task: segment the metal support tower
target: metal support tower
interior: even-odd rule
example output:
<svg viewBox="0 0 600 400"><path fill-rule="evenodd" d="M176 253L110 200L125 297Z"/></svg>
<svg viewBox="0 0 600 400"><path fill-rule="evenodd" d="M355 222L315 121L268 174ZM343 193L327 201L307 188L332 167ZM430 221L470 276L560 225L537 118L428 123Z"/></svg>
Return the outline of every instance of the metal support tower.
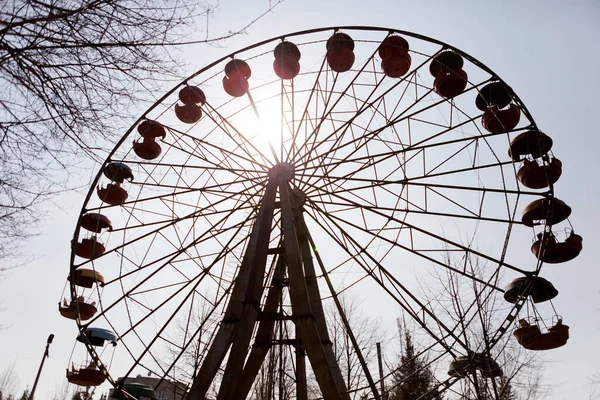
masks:
<svg viewBox="0 0 600 400"><path fill-rule="evenodd" d="M249 242L239 270L223 320L192 385L187 400L204 400L206 395L227 355L223 375L219 383L218 400L246 399L269 350L273 345L275 322L283 317L280 311L283 288L287 285L292 312L291 319L295 326L296 339L289 342L295 347L296 361L296 395L299 400L307 398L305 357L308 357L324 399L350 400L340 369L337 364L328 332L311 253L311 247L302 215L303 195L291 189L290 182L294 174L293 165L281 163L273 167L250 236ZM263 305L261 301L265 290L264 280L268 255L276 253L277 260ZM273 241L272 234L275 211L278 207L280 212L280 247L270 251L269 244ZM282 279L287 273L288 278L285 283Z"/></svg>

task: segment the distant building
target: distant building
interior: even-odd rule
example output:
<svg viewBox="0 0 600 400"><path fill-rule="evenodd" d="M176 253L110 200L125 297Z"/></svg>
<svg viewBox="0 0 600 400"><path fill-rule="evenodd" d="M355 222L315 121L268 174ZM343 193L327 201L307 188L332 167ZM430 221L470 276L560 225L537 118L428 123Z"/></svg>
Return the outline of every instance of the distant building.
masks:
<svg viewBox="0 0 600 400"><path fill-rule="evenodd" d="M148 386L154 389L154 395L156 400L184 400L185 396L187 393L186 386L181 383L179 383L163 379L161 383L161 378L151 377L145 377L141 375L137 375L136 377L119 378L119 380L124 380L124 385L131 384L139 384ZM114 389L110 389L108 400L114 400L113 396Z"/></svg>

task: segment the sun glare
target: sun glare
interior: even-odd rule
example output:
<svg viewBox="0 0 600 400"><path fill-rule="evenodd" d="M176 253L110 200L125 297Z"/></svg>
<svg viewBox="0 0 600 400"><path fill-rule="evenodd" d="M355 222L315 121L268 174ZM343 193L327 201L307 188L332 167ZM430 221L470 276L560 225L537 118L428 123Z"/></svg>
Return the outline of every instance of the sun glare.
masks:
<svg viewBox="0 0 600 400"><path fill-rule="evenodd" d="M250 106L244 113L239 116L237 123L239 131L248 139L251 145L265 157L271 161L276 162L276 157L280 162L282 157L281 152L282 137L290 134L282 128L281 107L278 99L273 98L256 103L256 110Z"/></svg>

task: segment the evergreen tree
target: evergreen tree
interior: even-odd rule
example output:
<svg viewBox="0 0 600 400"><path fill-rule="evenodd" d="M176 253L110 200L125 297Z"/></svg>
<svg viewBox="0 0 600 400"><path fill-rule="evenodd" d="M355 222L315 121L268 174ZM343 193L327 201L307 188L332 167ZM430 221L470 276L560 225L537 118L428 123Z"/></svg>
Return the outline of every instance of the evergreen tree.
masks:
<svg viewBox="0 0 600 400"><path fill-rule="evenodd" d="M417 356L413 342L412 337L409 332L405 330L404 337L404 350L401 356L400 365L393 375L393 389L390 393L388 400L415 400L421 398L424 400L443 400L443 396L435 390L431 390L436 386L436 381L430 368L427 364L427 360Z"/></svg>

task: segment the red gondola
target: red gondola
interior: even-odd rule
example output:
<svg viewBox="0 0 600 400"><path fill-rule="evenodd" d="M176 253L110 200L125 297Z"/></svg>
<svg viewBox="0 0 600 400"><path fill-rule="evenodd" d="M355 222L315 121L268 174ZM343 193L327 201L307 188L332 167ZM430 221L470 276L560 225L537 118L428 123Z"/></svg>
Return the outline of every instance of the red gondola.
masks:
<svg viewBox="0 0 600 400"><path fill-rule="evenodd" d="M93 237L86 239L82 239L81 243L77 243L75 249L75 254L80 257L87 259L92 259L96 258L100 256L105 253L105 248L103 244L97 241L97 239L94 235Z"/></svg>
<svg viewBox="0 0 600 400"><path fill-rule="evenodd" d="M202 115L202 111L199 105L195 104L185 104L181 105L177 104L175 106L175 114L178 119L182 122L189 124L196 123L201 119Z"/></svg>
<svg viewBox="0 0 600 400"><path fill-rule="evenodd" d="M352 67L355 60L355 56L353 51L347 48L337 51L331 50L327 51L327 61L330 69L337 73L341 73L349 71Z"/></svg>
<svg viewBox="0 0 600 400"><path fill-rule="evenodd" d="M300 70L300 66L299 62L295 59L289 56L285 56L281 58L276 58L273 63L273 67L276 74L279 78L286 80L293 79L298 75Z"/></svg>
<svg viewBox="0 0 600 400"><path fill-rule="evenodd" d="M273 52L275 59L289 58L294 60L299 61L301 57L301 53L298 47L294 43L287 41L281 41L275 48Z"/></svg>
<svg viewBox="0 0 600 400"><path fill-rule="evenodd" d="M300 70L300 66L299 61L301 57L301 52L295 44L287 41L283 41L275 47L273 54L275 58L273 65L274 70L277 76L284 80L296 78Z"/></svg>
<svg viewBox="0 0 600 400"><path fill-rule="evenodd" d="M249 66L245 61L238 59L233 59L226 64L224 69L225 75L222 82L225 91L232 97L240 97L244 95L248 92L249 88L248 80L251 75L251 70Z"/></svg>
<svg viewBox="0 0 600 400"><path fill-rule="evenodd" d="M175 104L175 113L177 118L182 122L190 124L198 122L202 116L202 111L200 106L206 104L206 96L202 90L196 86L185 86L179 93L179 99L182 104Z"/></svg>
<svg viewBox="0 0 600 400"><path fill-rule="evenodd" d="M550 233L538 238L531 247L531 250L536 257L547 263L561 263L569 261L577 257L581 253L583 238L572 231L564 242L558 242L555 236Z"/></svg>
<svg viewBox="0 0 600 400"><path fill-rule="evenodd" d="M385 38L382 42L378 49L379 54L382 59L381 66L384 74L391 78L399 78L405 75L409 71L411 64L411 58L408 52L409 48L408 42L403 37L393 35Z"/></svg>
<svg viewBox="0 0 600 400"><path fill-rule="evenodd" d="M531 227L543 223L544 220L546 224L553 225L567 219L571 213L571 208L564 202L556 198L550 198L548 199L541 199L534 201L525 207L522 213L522 223L526 226Z"/></svg>
<svg viewBox="0 0 600 400"><path fill-rule="evenodd" d="M122 205L128 199L128 194L126 190L122 188L117 184L107 184L104 188L100 186L97 187L97 193L100 199L104 202L110 205Z"/></svg>
<svg viewBox="0 0 600 400"><path fill-rule="evenodd" d="M224 90L232 97L239 97L243 96L247 93L249 89L249 85L248 81L244 77L240 75L235 76L231 77L224 76L222 81Z"/></svg>
<svg viewBox="0 0 600 400"><path fill-rule="evenodd" d="M553 142L549 136L539 131L528 131L520 134L511 141L509 148L509 155L513 160L517 161L524 157L529 155L534 158L538 158L544 156L551 150Z"/></svg>
<svg viewBox="0 0 600 400"><path fill-rule="evenodd" d="M63 300L63 304L59 303L59 313L64 317L70 319L76 319L78 310L79 317L82 321L87 320L93 317L97 311L97 306L96 308L95 302L86 302L83 297L79 297L76 301L72 301L68 304L66 300Z"/></svg>
<svg viewBox="0 0 600 400"><path fill-rule="evenodd" d="M560 318L556 324L549 328L547 332L542 333L537 323L532 325L526 320L522 318L519 322L520 327L515 330L514 334L520 344L525 348L529 350L548 350L564 346L568 340L569 336L569 327L563 324Z"/></svg>
<svg viewBox="0 0 600 400"><path fill-rule="evenodd" d="M451 50L444 50L433 57L432 61L429 68L430 72L433 77L437 77L440 73L445 72L457 72L463 69L464 61L462 56L455 52Z"/></svg>
<svg viewBox="0 0 600 400"><path fill-rule="evenodd" d="M552 158L550 162L544 161L542 165L538 164L538 162L525 159L524 158L523 165L518 172L518 180L525 186L532 189L540 189L545 188L552 184L556 183L562 174L562 162L556 158Z"/></svg>
<svg viewBox="0 0 600 400"><path fill-rule="evenodd" d="M392 57L396 57L401 55L407 53L409 49L409 44L405 39L400 36L394 35L390 35L383 40L378 49L379 56L384 60Z"/></svg>
<svg viewBox="0 0 600 400"><path fill-rule="evenodd" d="M112 225L108 217L98 213L87 213L81 217L80 222L80 226L85 229L92 232L99 233L104 229L111 231L112 229Z"/></svg>
<svg viewBox="0 0 600 400"><path fill-rule="evenodd" d="M405 75L409 71L411 64L411 56L407 53L402 53L399 55L390 57L381 61L381 67L384 74L391 78L399 78Z"/></svg>
<svg viewBox="0 0 600 400"><path fill-rule="evenodd" d="M229 61L224 68L225 75L230 78L238 76L243 78L247 80L251 77L251 69L249 65L245 61L238 59L234 59Z"/></svg>
<svg viewBox="0 0 600 400"><path fill-rule="evenodd" d="M142 142L134 141L133 146L134 152L141 158L147 160L152 160L158 157L161 152L161 146L155 141L158 139L164 139L166 136L166 131L164 127L155 121L145 120L137 128L138 132L143 138Z"/></svg>
<svg viewBox="0 0 600 400"><path fill-rule="evenodd" d="M464 64L463 58L457 53L451 50L447 50L439 53L433 58L429 68L431 73L434 78L434 91L443 98L452 98L463 92L466 87L468 80L468 75L462 68Z"/></svg>
<svg viewBox="0 0 600 400"><path fill-rule="evenodd" d="M327 51L326 55L328 64L331 70L338 73L348 72L352 67L355 61L354 46L354 41L349 35L339 32L332 35L328 40L326 45Z"/></svg>
<svg viewBox="0 0 600 400"><path fill-rule="evenodd" d="M434 81L434 91L443 98L452 98L458 95L464 91L467 85L468 80L468 76L466 72L460 69L458 72L442 71L437 75Z"/></svg>
<svg viewBox="0 0 600 400"><path fill-rule="evenodd" d="M134 141L133 146L134 152L141 158L147 160L152 160L158 158L160 155L162 150L159 144L152 140L143 140L142 142Z"/></svg>
<svg viewBox="0 0 600 400"><path fill-rule="evenodd" d="M87 367L82 367L78 369L72 366L71 370L67 369L66 373L66 377L69 382L75 384L79 386L99 386L106 380L106 376L103 371L101 371L97 368L96 364L92 362Z"/></svg>
<svg viewBox="0 0 600 400"><path fill-rule="evenodd" d="M509 105L512 100L511 90L503 83L499 81L495 81L484 86L480 89L475 101L476 106L479 110L484 111L488 108L494 106L501 109Z"/></svg>
<svg viewBox="0 0 600 400"><path fill-rule="evenodd" d="M181 102L185 105L193 104L196 105L205 105L206 101L206 96L202 90L196 86L191 86L187 85L181 89L178 95Z"/></svg>
<svg viewBox="0 0 600 400"><path fill-rule="evenodd" d="M341 32L337 32L332 35L326 42L326 47L327 51L341 51L347 49L353 51L355 46L354 41L349 35Z"/></svg>
<svg viewBox="0 0 600 400"><path fill-rule="evenodd" d="M520 120L520 116L521 112L518 106L511 103L508 109L500 109L495 106L490 107L486 109L482 117L482 126L488 131L492 133L499 133L513 130L518 124Z"/></svg>

